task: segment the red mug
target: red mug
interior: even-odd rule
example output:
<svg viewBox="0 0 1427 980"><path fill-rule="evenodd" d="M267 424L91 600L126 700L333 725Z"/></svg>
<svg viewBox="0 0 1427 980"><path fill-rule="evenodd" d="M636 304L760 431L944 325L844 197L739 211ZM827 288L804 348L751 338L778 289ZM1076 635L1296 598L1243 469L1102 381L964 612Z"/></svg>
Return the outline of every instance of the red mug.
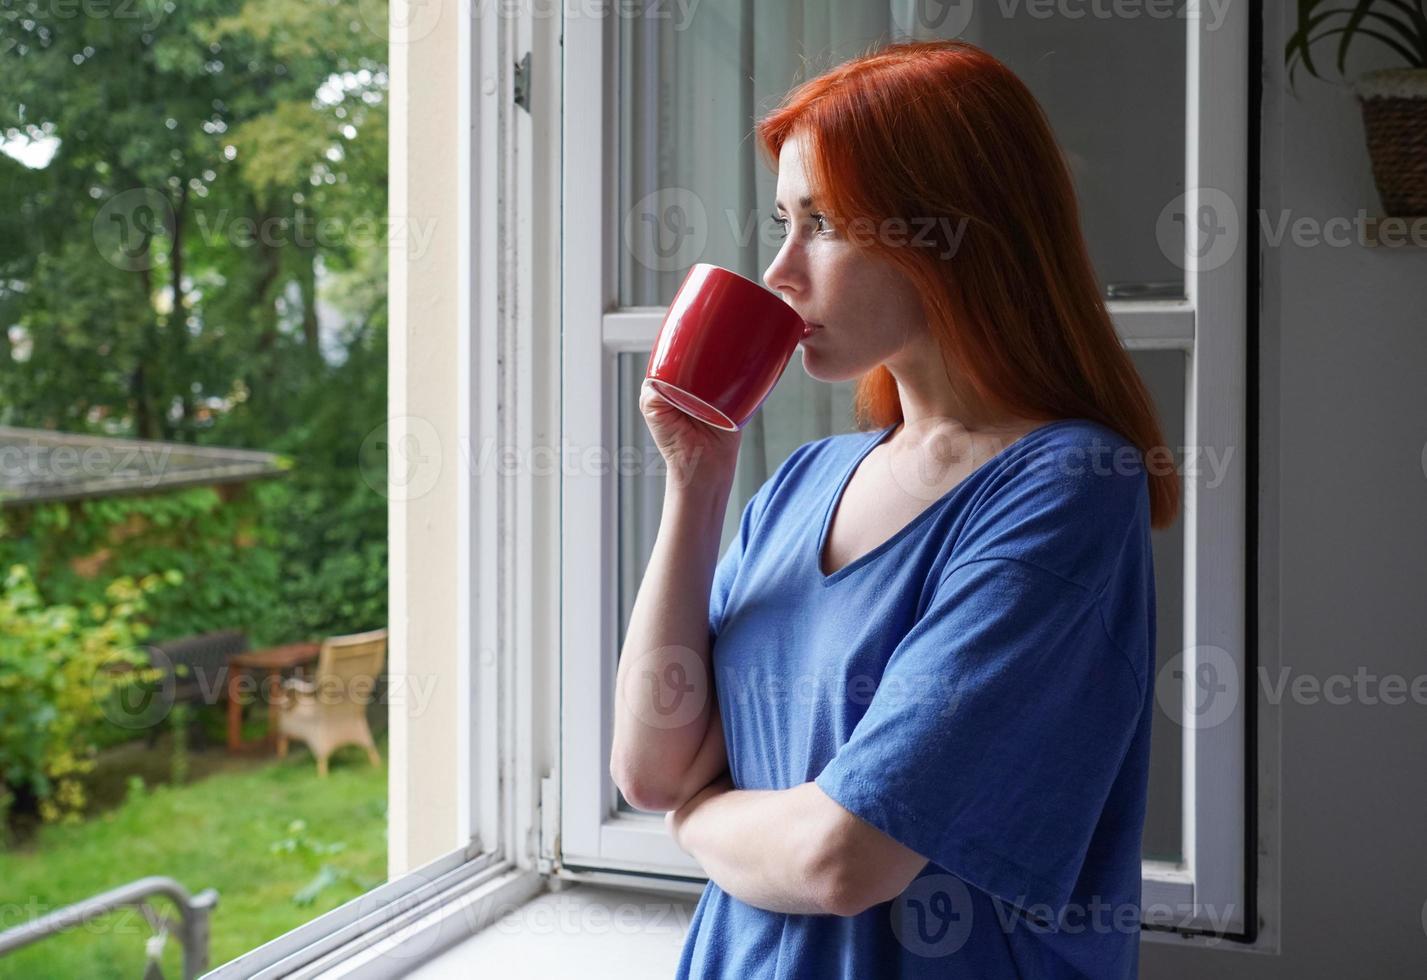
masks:
<svg viewBox="0 0 1427 980"><path fill-rule="evenodd" d="M743 276L714 264L698 263L691 268L670 305L655 340L645 377L658 393L683 412L710 425L730 432L742 429L772 391L804 333L805 322L780 295Z"/></svg>

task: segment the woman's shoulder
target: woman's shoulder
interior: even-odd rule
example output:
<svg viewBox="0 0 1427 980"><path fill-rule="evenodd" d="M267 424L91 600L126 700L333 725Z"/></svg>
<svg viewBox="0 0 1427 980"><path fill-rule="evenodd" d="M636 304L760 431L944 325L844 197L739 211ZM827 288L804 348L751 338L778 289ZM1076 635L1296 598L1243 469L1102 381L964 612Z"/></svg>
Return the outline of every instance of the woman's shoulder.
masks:
<svg viewBox="0 0 1427 980"><path fill-rule="evenodd" d="M1047 424L1041 432L1045 437L1045 445L1097 463L1103 457L1119 457L1121 469L1132 469L1140 463L1140 452L1131 440L1110 426L1095 420L1077 417L1062 419Z"/></svg>
<svg viewBox="0 0 1427 980"><path fill-rule="evenodd" d="M979 487L959 543L964 558L977 555L1017 558L1044 567L1096 591L1126 548L1136 548L1148 542L1149 498L1144 459L1137 446L1110 427L1089 419L1065 419L1025 437Z"/></svg>
<svg viewBox="0 0 1427 980"><path fill-rule="evenodd" d="M1092 504L1110 494L1119 493L1133 497L1146 483L1145 461L1139 447L1111 427L1092 419L1068 418L1048 423L1023 437L1004 452L997 478L1027 494L1046 494L1067 506ZM1029 471L1038 474L1038 479L1023 479Z"/></svg>

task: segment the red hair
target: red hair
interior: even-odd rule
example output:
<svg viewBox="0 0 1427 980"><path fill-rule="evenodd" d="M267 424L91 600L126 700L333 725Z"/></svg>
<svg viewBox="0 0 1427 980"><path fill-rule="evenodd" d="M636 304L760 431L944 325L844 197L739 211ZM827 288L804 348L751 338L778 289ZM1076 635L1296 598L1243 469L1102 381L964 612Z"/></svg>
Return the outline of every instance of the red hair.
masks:
<svg viewBox="0 0 1427 980"><path fill-rule="evenodd" d="M858 246L898 266L916 288L945 361L955 364L987 405L1001 413L1046 420L1077 417L1094 420L1118 432L1161 465L1147 467L1152 527L1171 525L1180 507L1180 481L1162 436L1152 399L1112 325L1082 233L1072 178L1043 111L1024 84L1001 62L977 46L959 40L905 41L880 47L797 86L756 128L760 146L775 170L785 140L805 135L810 185L821 210L834 227L879 227L890 217L935 230L916 239L932 247L914 247L873 234ZM857 380L854 409L860 427L882 427L903 420L896 384L889 370L880 364ZM961 228L959 242L946 232L953 222Z"/></svg>

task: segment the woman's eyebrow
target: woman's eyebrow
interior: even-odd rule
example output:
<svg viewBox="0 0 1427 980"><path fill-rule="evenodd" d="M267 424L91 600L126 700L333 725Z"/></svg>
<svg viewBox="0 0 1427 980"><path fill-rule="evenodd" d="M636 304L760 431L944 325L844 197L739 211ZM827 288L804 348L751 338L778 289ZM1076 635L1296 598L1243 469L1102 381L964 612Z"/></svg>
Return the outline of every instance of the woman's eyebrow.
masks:
<svg viewBox="0 0 1427 980"><path fill-rule="evenodd" d="M811 207L814 200L810 197L802 197L799 201L800 207L805 210ZM775 206L777 210L787 212L786 207L780 202L775 200Z"/></svg>

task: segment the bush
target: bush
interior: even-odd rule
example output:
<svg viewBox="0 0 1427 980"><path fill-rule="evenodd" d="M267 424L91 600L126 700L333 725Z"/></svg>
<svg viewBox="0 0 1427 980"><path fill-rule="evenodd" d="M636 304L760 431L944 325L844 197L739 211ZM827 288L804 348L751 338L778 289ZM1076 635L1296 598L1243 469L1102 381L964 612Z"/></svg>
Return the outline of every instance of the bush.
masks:
<svg viewBox="0 0 1427 980"><path fill-rule="evenodd" d="M110 581L125 577L138 579L170 570L181 571L185 587L156 594L146 609L153 642L229 627L246 629L255 643L286 641L263 634L280 602L280 563L276 553L271 500L277 481L260 481L220 492L212 486L190 487L146 494L43 503L5 511L0 529L0 567L23 563L31 569L45 603L86 607L102 600Z"/></svg>
<svg viewBox="0 0 1427 980"><path fill-rule="evenodd" d="M105 590L104 601L84 606L44 604L27 566L11 565L0 590L0 798L33 801L44 821L77 822L86 802L80 777L94 769L94 735L112 715L116 696L159 679L139 645L149 630L143 619L150 596L182 579L177 572L114 579Z"/></svg>

